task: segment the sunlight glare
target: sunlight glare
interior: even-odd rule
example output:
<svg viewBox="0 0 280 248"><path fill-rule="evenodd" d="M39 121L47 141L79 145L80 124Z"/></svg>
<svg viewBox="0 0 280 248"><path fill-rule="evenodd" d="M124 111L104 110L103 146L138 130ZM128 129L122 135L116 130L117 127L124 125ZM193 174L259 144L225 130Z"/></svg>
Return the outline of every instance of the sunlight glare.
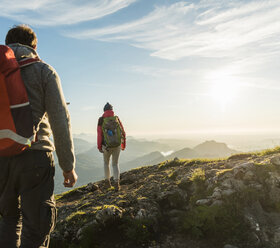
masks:
<svg viewBox="0 0 280 248"><path fill-rule="evenodd" d="M213 78L212 81L210 91L210 95L214 101L218 103L222 110L225 111L227 106L230 104L232 104L236 96L237 90L237 86L236 79L230 76L221 75L217 75L217 77Z"/></svg>

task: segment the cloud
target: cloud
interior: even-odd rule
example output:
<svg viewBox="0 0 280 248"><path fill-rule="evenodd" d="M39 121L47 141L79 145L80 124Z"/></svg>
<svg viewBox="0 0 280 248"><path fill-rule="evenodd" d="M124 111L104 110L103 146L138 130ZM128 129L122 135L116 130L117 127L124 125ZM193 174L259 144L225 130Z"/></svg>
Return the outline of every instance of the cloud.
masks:
<svg viewBox="0 0 280 248"><path fill-rule="evenodd" d="M120 10L128 6L138 0L96 0L92 1L88 0L74 0L70 1L64 0L32 0L28 1L16 0L12 1L8 0L2 0L0 3L0 10L1 8L0 16L12 19L21 22L36 26L46 26L69 25L92 20L104 17Z"/></svg>
<svg viewBox="0 0 280 248"><path fill-rule="evenodd" d="M201 1L197 3L182 2L178 2L169 6L158 6L150 13L140 19L119 25L109 26L97 29L89 29L73 33L67 33L68 36L81 39L92 39L111 42L118 42L127 43L133 46L145 49L150 50L152 56L170 60L177 60L185 57L194 56L219 58L224 57L235 57L259 53L259 51L266 52L271 52L273 47L268 44L278 44L280 35L280 20L279 16L280 8L280 4L279 0L254 0L244 3L244 1L217 1ZM274 48L274 52L279 52L279 48Z"/></svg>
<svg viewBox="0 0 280 248"><path fill-rule="evenodd" d="M132 66L128 66L123 69L123 70L131 73L132 72L150 76L158 78L164 78L169 77L174 78L174 76L179 77L184 77L189 76L195 72L189 69L173 69L161 68L149 66L144 66L134 65Z"/></svg>

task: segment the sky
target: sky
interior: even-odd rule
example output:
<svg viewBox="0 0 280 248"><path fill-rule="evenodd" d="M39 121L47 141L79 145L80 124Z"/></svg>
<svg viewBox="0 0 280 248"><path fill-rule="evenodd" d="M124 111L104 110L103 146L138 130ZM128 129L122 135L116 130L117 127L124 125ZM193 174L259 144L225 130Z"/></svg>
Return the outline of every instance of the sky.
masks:
<svg viewBox="0 0 280 248"><path fill-rule="evenodd" d="M113 105L115 112L123 122L128 135L146 137L151 135L161 137L165 136L176 137L194 134L211 133L232 134L267 133L280 132L280 75L279 71L280 39L280 0L210 0L192 1L158 0L33 0L26 1L16 0L0 0L0 43L4 44L6 34L11 26L24 23L32 26L38 37L38 52L41 59L53 66L60 76L66 100L70 102L69 109L74 133L96 133L97 119L103 114L103 107L107 101Z"/></svg>

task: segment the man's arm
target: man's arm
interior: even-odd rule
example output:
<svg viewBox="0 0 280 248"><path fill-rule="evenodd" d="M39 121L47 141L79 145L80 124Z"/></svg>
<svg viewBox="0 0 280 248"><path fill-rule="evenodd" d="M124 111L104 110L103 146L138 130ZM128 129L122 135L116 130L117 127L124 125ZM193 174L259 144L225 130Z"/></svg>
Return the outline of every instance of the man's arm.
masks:
<svg viewBox="0 0 280 248"><path fill-rule="evenodd" d="M59 164L64 173L63 172L65 179L64 183L66 187L71 187L75 184L77 180L77 176L75 172L75 161L73 141L70 120L70 116L67 108L62 89L59 76L53 68L49 67L47 69L45 83L45 106L51 128L53 134L56 151L58 158Z"/></svg>

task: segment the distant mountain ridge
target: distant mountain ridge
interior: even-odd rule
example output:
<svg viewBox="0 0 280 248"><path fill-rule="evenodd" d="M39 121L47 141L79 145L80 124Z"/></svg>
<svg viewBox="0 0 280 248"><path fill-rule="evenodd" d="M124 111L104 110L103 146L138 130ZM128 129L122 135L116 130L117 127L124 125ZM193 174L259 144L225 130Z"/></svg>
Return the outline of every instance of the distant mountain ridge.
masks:
<svg viewBox="0 0 280 248"><path fill-rule="evenodd" d="M227 157L235 153L238 153L238 151L231 149L224 143L220 143L213 140L209 141L206 141L201 144L200 144L193 148L193 150L197 152L199 154L204 157L211 157L209 158L216 157Z"/></svg>
<svg viewBox="0 0 280 248"><path fill-rule="evenodd" d="M238 151L231 149L224 143L217 142L212 140L213 141L206 141L198 145L193 148L186 148L176 151L171 154L167 156L163 156L159 151L149 153L137 158L124 163L120 162L121 170L124 171L135 168L139 166L156 164L164 161L176 158L182 159L205 158L222 158L227 157L234 154L239 153Z"/></svg>

